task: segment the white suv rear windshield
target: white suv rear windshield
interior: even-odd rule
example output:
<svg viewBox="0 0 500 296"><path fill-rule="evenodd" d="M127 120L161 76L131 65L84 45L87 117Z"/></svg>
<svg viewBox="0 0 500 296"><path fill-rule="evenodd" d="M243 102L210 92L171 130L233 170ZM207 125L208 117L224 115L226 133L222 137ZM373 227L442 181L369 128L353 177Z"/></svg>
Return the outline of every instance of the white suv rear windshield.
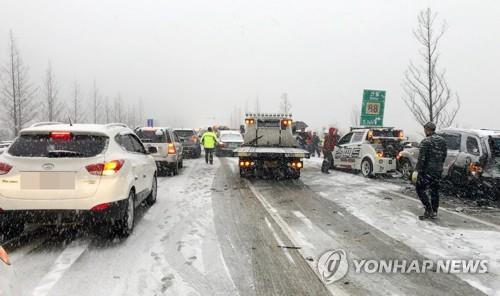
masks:
<svg viewBox="0 0 500 296"><path fill-rule="evenodd" d="M176 133L178 137L183 138L187 138L191 137L195 135L194 131L190 130L175 130L175 134Z"/></svg>
<svg viewBox="0 0 500 296"><path fill-rule="evenodd" d="M66 139L54 139L48 134L26 134L18 137L8 150L8 154L18 157L47 157L52 158L63 157L67 158L69 157L76 158L93 157L103 152L107 145L109 139L105 136L93 135L84 135L80 134L74 135Z"/></svg>

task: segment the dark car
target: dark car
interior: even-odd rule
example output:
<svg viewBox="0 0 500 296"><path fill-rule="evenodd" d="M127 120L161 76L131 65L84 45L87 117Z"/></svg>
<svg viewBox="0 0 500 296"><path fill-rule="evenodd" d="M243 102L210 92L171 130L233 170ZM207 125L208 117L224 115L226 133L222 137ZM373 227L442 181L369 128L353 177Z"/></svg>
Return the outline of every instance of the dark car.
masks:
<svg viewBox="0 0 500 296"><path fill-rule="evenodd" d="M201 146L199 137L196 131L193 129L178 128L173 130L179 138L182 144L184 156L189 156L195 158L199 158L201 154Z"/></svg>

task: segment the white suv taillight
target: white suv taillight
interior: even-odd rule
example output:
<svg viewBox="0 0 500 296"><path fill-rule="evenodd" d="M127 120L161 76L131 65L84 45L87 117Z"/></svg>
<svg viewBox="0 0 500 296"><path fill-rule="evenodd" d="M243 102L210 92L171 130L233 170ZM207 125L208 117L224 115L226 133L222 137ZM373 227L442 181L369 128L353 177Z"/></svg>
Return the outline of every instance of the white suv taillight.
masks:
<svg viewBox="0 0 500 296"><path fill-rule="evenodd" d="M176 148L174 144L172 143L168 143L168 154L175 154L176 152Z"/></svg>
<svg viewBox="0 0 500 296"><path fill-rule="evenodd" d="M104 163L99 163L85 166L87 170L90 174L94 175L98 175L107 176L112 175L116 173L123 167L124 161L125 160L114 160Z"/></svg>
<svg viewBox="0 0 500 296"><path fill-rule="evenodd" d="M8 173L9 173L12 168L12 166L8 164L4 163L1 163L0 161L0 175L4 175Z"/></svg>

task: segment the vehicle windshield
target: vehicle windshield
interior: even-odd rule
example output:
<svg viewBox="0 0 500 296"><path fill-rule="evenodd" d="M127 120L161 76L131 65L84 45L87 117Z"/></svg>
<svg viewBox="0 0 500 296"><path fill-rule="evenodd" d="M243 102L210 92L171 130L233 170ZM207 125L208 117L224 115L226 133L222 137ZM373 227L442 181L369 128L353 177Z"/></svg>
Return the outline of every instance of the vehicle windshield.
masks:
<svg viewBox="0 0 500 296"><path fill-rule="evenodd" d="M11 146L8 151L10 155L18 157L48 157L52 158L65 157L76 158L93 157L103 152L108 142L108 137L96 135L86 135L78 134L74 135L69 139L52 139L49 134L27 134L19 136Z"/></svg>
<svg viewBox="0 0 500 296"><path fill-rule="evenodd" d="M135 131L136 135L141 139L141 141L149 143L166 143L168 139L165 136L165 132L160 135L158 135L155 129L148 130L144 130L140 129Z"/></svg>
<svg viewBox="0 0 500 296"><path fill-rule="evenodd" d="M221 134L220 139L221 141L226 142L236 141L235 142L243 141L241 134Z"/></svg>
<svg viewBox="0 0 500 296"><path fill-rule="evenodd" d="M195 135L194 131L190 130L175 130L175 134L176 133L178 137L183 138L187 138L191 137Z"/></svg>

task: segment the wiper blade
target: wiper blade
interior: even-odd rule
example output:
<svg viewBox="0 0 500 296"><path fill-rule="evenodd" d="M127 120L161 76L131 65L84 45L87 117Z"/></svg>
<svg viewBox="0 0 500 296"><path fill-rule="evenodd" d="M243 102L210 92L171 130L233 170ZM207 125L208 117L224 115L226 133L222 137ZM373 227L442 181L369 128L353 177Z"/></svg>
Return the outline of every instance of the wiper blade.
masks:
<svg viewBox="0 0 500 296"><path fill-rule="evenodd" d="M79 157L84 156L84 154L80 152L67 150L53 150L48 152L50 158L51 157L63 157L68 156Z"/></svg>

